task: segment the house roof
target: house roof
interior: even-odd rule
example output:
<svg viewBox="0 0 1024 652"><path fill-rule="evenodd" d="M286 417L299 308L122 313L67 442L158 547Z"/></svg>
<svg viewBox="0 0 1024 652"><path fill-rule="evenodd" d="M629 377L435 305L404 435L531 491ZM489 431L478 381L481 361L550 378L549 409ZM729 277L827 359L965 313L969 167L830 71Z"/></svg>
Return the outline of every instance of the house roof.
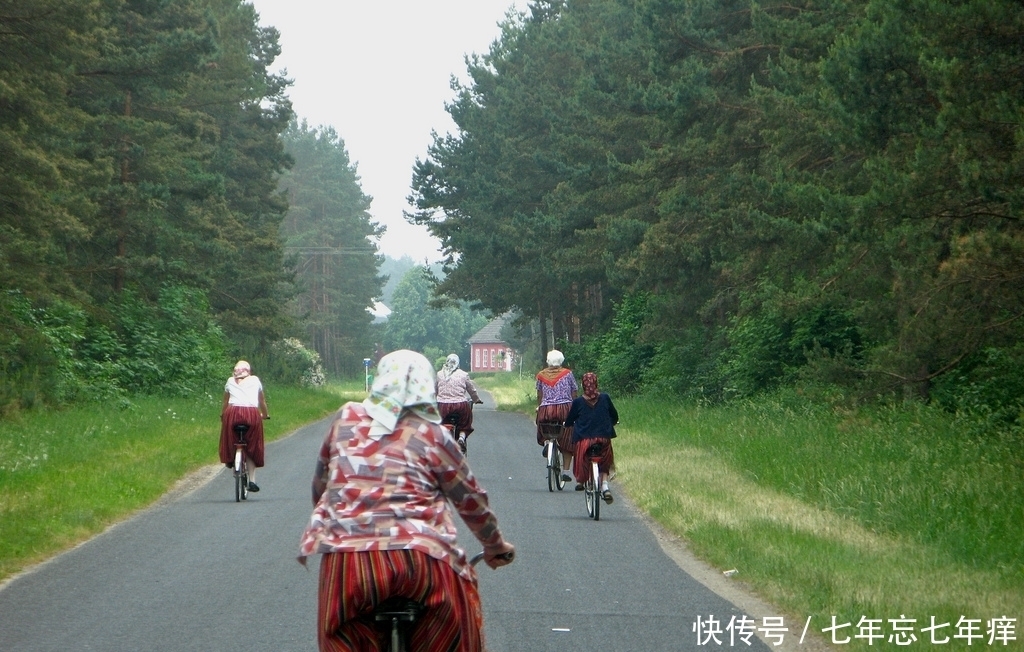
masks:
<svg viewBox="0 0 1024 652"><path fill-rule="evenodd" d="M499 335L506 321L506 315L502 315L492 320L467 340L470 344L479 343L493 343L504 342Z"/></svg>

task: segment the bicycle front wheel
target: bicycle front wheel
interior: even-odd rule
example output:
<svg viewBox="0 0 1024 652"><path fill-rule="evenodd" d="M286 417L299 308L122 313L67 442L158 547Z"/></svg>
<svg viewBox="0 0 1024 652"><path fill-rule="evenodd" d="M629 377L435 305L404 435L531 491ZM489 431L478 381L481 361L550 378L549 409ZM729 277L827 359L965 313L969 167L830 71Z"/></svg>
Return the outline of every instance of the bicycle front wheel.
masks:
<svg viewBox="0 0 1024 652"><path fill-rule="evenodd" d="M592 518L593 517L597 499L593 481L589 480L584 483L584 494L588 516Z"/></svg>

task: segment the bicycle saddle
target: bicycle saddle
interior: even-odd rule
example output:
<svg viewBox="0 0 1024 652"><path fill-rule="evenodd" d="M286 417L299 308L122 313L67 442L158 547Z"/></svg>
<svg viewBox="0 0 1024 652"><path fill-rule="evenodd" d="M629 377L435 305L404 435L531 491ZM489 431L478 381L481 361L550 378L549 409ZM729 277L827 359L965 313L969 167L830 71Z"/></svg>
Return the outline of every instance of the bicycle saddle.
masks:
<svg viewBox="0 0 1024 652"><path fill-rule="evenodd" d="M380 603L373 611L375 621L380 622L389 622L396 620L403 622L415 622L426 608L422 604L412 599L401 597L392 597Z"/></svg>

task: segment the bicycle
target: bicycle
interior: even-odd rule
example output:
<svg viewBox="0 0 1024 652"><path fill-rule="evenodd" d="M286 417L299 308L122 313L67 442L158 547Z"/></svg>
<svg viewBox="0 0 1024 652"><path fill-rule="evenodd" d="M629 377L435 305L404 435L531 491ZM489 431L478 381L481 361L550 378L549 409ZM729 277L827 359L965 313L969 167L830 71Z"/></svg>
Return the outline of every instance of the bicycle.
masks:
<svg viewBox="0 0 1024 652"><path fill-rule="evenodd" d="M392 597L380 603L373 612L374 621L382 628L387 624L389 633L387 652L407 652L409 646L411 630L426 608L418 601L402 597ZM475 567L484 557L484 552L479 552L470 559L470 564ZM514 553L507 553L500 557L510 561L514 559Z"/></svg>
<svg viewBox="0 0 1024 652"><path fill-rule="evenodd" d="M460 432L460 418L459 413L452 411L442 421L441 426L447 430L457 442L461 450L464 455L468 455L467 434ZM469 409L472 410L473 404L482 404L483 400L476 400L471 403Z"/></svg>
<svg viewBox="0 0 1024 652"><path fill-rule="evenodd" d="M236 436L233 472L235 483L235 496L236 502L247 499L248 493L248 472L246 460L246 447L247 443L245 437L250 427L247 423L237 423L233 426L233 430Z"/></svg>
<svg viewBox="0 0 1024 652"><path fill-rule="evenodd" d="M594 443L589 446L585 454L585 459L590 465L590 476L584 483L584 494L588 516L596 521L600 520L600 504L604 498L601 488L598 460L604 452L604 443Z"/></svg>
<svg viewBox="0 0 1024 652"><path fill-rule="evenodd" d="M457 442L463 454L467 454L467 440L464 434L459 434L459 425L460 421L459 416L456 412L451 412L442 421L441 426L447 430Z"/></svg>
<svg viewBox="0 0 1024 652"><path fill-rule="evenodd" d="M562 470L563 462L562 453L557 444L557 439L562 431L562 424L558 422L543 422L539 424L542 435L546 441L544 445L544 455L546 459L548 487L550 492L563 490L565 483Z"/></svg>

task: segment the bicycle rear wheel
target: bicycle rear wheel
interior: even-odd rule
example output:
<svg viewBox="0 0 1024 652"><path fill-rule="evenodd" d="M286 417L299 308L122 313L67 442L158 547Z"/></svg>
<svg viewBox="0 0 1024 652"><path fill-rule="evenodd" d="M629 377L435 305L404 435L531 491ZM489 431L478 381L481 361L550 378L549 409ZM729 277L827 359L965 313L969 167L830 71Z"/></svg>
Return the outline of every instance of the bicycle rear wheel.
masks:
<svg viewBox="0 0 1024 652"><path fill-rule="evenodd" d="M562 491L565 485L565 481L563 477L563 473L562 469L563 465L563 457L560 450L555 444L554 464L555 468L556 484L558 490Z"/></svg>
<svg viewBox="0 0 1024 652"><path fill-rule="evenodd" d="M547 481L549 492L554 492L557 484L558 472L558 461L557 463L558 454L557 447L553 441L549 440L546 444Z"/></svg>
<svg viewBox="0 0 1024 652"><path fill-rule="evenodd" d="M242 499L243 485L243 467L245 462L242 458L242 454L240 450L236 450L233 469L235 484L235 499L238 503Z"/></svg>
<svg viewBox="0 0 1024 652"><path fill-rule="evenodd" d="M592 462L592 483L594 491L593 504L593 517L595 521L600 520L600 505L603 498L601 493L599 468L597 462Z"/></svg>

